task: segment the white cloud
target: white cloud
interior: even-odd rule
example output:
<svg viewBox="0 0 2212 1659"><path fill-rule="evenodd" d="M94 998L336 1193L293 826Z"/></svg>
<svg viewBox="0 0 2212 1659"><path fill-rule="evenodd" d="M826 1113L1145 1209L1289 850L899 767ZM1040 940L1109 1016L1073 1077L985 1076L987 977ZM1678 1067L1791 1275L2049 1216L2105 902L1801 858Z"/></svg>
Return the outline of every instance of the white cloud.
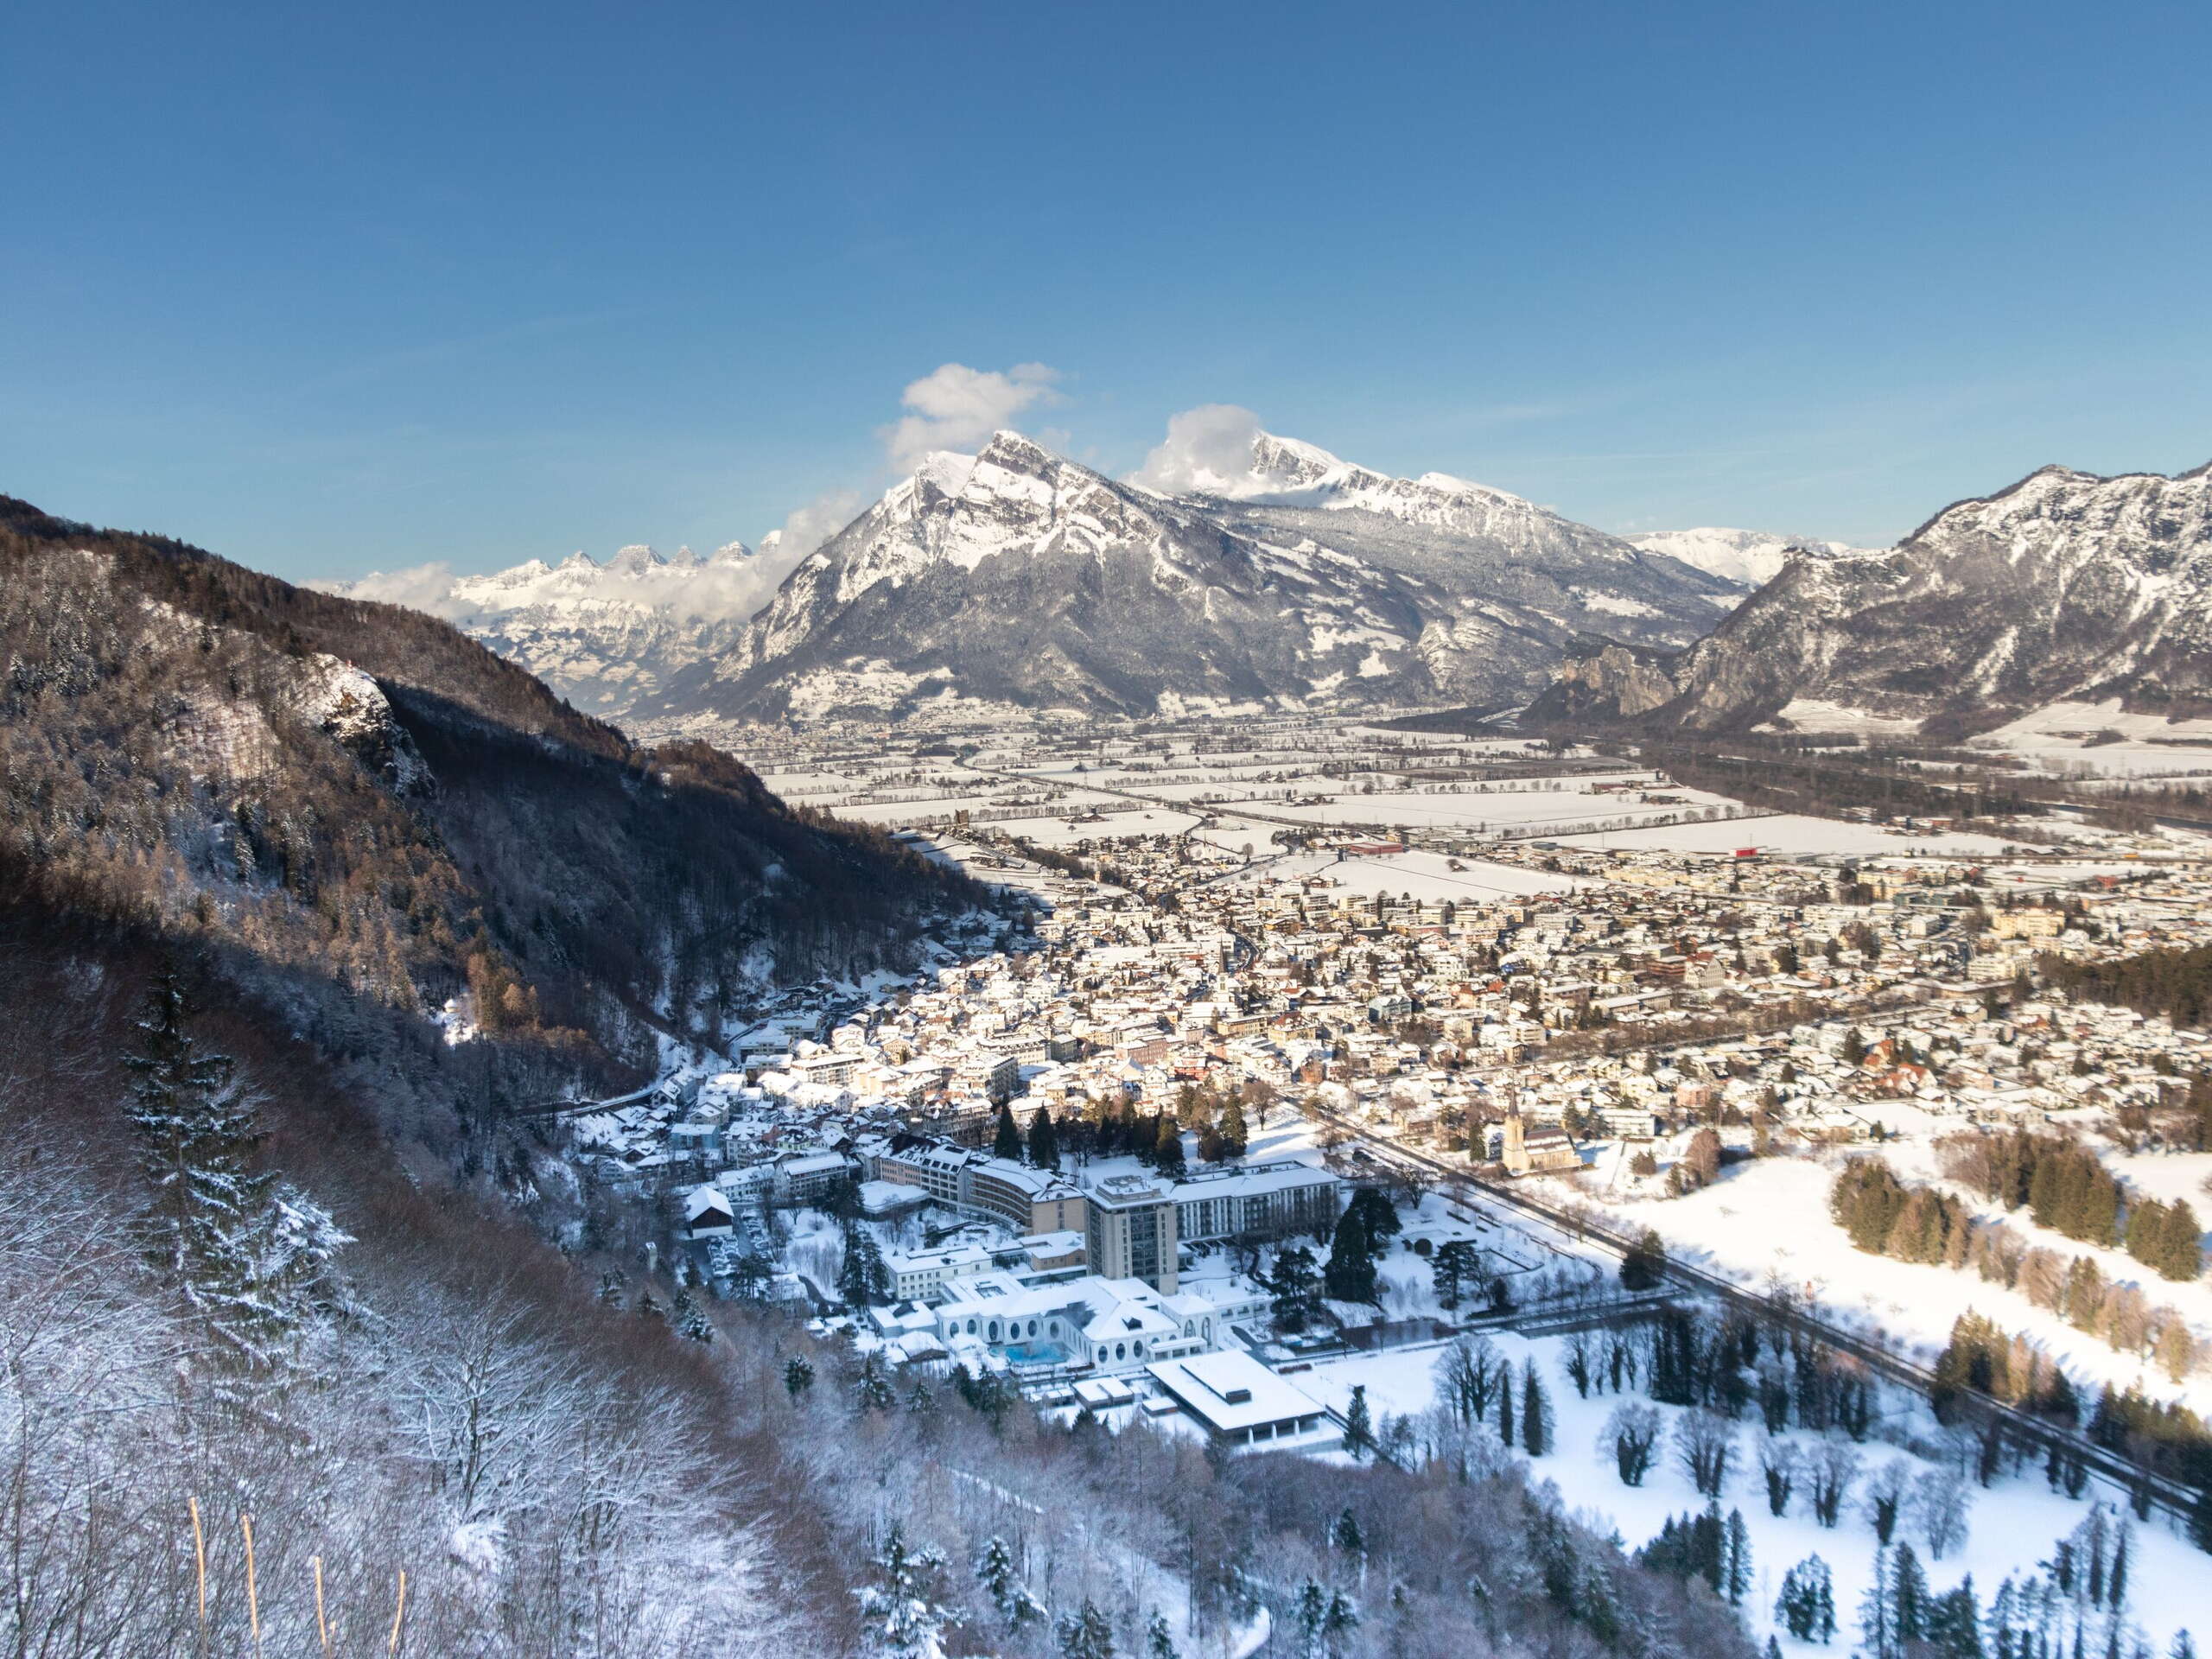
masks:
<svg viewBox="0 0 2212 1659"><path fill-rule="evenodd" d="M458 621L470 614L474 607L455 598L451 591L457 578L452 564L437 561L390 572L374 572L353 582L337 581L314 582L312 587L359 599L391 603L422 611L450 621Z"/></svg>
<svg viewBox="0 0 2212 1659"><path fill-rule="evenodd" d="M1128 481L1161 493L1205 493L1232 495L1252 477L1254 442L1262 430L1256 414L1236 405L1206 404L1171 416L1165 441L1152 449Z"/></svg>
<svg viewBox="0 0 2212 1659"><path fill-rule="evenodd" d="M932 450L964 450L976 447L1031 405L1057 402L1058 372L1041 363L1020 364L1005 372L979 371L958 363L947 363L905 388L901 402L910 412L881 432L892 467L901 474L910 472Z"/></svg>

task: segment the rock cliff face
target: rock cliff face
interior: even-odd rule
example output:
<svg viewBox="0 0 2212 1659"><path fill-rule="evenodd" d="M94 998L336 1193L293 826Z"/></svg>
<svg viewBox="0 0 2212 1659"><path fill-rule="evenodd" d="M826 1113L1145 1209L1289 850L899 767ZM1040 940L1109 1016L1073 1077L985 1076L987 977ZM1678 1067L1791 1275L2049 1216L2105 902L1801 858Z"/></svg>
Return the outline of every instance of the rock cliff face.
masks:
<svg viewBox="0 0 2212 1659"><path fill-rule="evenodd" d="M1635 720L1670 702L1678 693L1670 672L1675 653L1637 650L1610 640L1585 639L1563 662L1554 683L1528 713L1535 721L1592 720L1608 721Z"/></svg>
<svg viewBox="0 0 2212 1659"><path fill-rule="evenodd" d="M1259 435L1250 475L1224 493L1168 496L1103 476L1013 433L1001 433L976 456L938 454L793 571L733 650L671 677L658 696L638 702L633 719L903 716L934 708L993 707L1140 714L1269 706L1360 707L1430 701L1521 702L1540 689L1575 633L1602 625L1643 641L1686 643L1734 595L1727 583L1551 514L1512 495L1436 475L1405 481L1353 467L1309 446Z"/></svg>
<svg viewBox="0 0 2212 1659"><path fill-rule="evenodd" d="M1799 554L1705 639L1668 662L1639 664L1633 673L1593 648L1575 657L1535 713L1616 717L1699 729L1737 728L1789 715L1791 704L1807 701L1891 718L1979 724L2058 701L2120 699L2129 709L2183 715L2212 709L2212 466L2171 478L2141 474L2103 478L2050 466L1994 495L1948 506L1894 549L1882 553ZM1658 702L1653 672L1662 672L1672 693Z"/></svg>

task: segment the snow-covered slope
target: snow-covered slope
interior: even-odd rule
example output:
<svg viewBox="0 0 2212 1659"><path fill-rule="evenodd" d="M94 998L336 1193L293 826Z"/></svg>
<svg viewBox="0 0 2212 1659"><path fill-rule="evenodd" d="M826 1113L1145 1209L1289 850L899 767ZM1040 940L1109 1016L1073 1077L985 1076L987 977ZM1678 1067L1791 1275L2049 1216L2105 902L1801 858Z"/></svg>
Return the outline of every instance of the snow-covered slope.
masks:
<svg viewBox="0 0 2212 1659"><path fill-rule="evenodd" d="M1440 477L1398 480L1341 461L1311 446L1258 434L1246 477L1203 479L1199 493L1171 495L1110 479L1004 431L975 457L937 454L794 570L734 651L674 676L659 698L635 705L639 717L817 718L837 714L902 715L948 698L1014 707L1141 713L1211 707L1526 700L1577 632L1601 623L1637 638L1677 645L1700 632L1725 583L1549 513L1508 493Z"/></svg>
<svg viewBox="0 0 2212 1659"><path fill-rule="evenodd" d="M1548 711L1563 715L1612 712L1710 729L1752 724L1808 702L1891 719L1929 720L1973 728L2051 703L2120 699L2125 708L2177 716L2212 711L2212 464L2173 478L2139 474L2106 478L2050 466L1998 493L1948 506L1891 550L1795 559L1696 645L1668 663L1619 652L1589 653L1567 665Z"/></svg>
<svg viewBox="0 0 2212 1659"><path fill-rule="evenodd" d="M1748 590L1758 588L1777 575L1793 553L1802 551L1824 556L1867 551L1842 543L1778 535L1769 531L1715 527L1703 527L1634 536L1627 538L1635 547L1670 557Z"/></svg>

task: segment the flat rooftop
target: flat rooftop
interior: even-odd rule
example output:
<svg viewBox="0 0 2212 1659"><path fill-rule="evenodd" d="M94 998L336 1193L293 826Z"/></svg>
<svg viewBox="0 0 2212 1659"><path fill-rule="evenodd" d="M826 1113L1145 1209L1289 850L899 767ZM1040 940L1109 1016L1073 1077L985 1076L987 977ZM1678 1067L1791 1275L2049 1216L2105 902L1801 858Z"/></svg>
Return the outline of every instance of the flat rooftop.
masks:
<svg viewBox="0 0 2212 1659"><path fill-rule="evenodd" d="M1151 1363L1147 1369L1162 1388L1216 1431L1226 1433L1321 1414L1323 1405L1245 1352L1222 1351Z"/></svg>

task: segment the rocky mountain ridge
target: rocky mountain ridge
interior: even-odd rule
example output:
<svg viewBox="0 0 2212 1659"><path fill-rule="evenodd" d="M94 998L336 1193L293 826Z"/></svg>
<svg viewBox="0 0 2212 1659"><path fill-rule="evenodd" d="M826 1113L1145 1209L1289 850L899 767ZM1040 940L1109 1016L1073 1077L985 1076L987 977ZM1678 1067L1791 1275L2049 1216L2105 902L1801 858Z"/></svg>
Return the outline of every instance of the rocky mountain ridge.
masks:
<svg viewBox="0 0 2212 1659"><path fill-rule="evenodd" d="M1567 663L1555 686L1530 712L1537 719L1613 719L1716 731L1792 719L1791 706L1811 703L1894 720L1940 721L1946 729L1974 729L2055 702L2119 699L2127 709L2184 715L2212 709L2212 463L2172 477L2140 474L2104 477L2051 465L1993 494L1952 504L1889 551L1796 558L1694 646L1664 658L1592 641Z"/></svg>
<svg viewBox="0 0 2212 1659"><path fill-rule="evenodd" d="M1498 492L1440 475L1395 480L1293 441L1259 435L1249 474L1212 491L1171 496L1110 478L1003 431L975 456L938 454L798 565L729 652L673 676L660 696L633 703L632 720L904 717L927 709L1050 709L1141 715L1257 707L1361 707L1432 701L1520 702L1539 690L1568 641L1600 620L1630 637L1675 645L1694 638L1734 595L1728 584Z"/></svg>

